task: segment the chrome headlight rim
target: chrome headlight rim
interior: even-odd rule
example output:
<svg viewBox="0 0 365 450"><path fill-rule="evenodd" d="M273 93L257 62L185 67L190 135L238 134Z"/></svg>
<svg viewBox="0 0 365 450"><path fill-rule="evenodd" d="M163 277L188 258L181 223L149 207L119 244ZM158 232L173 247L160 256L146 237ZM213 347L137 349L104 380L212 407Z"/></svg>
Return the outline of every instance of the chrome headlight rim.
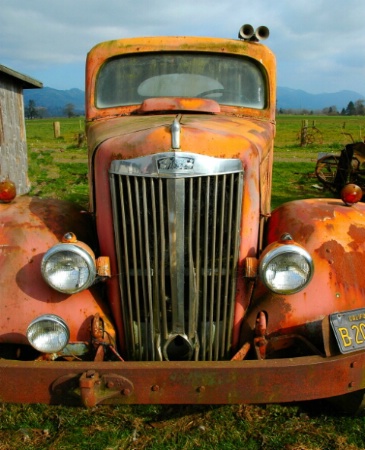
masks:
<svg viewBox="0 0 365 450"><path fill-rule="evenodd" d="M48 354L57 353L63 350L68 345L70 337L70 331L65 321L59 316L52 314L44 314L31 321L26 330L26 336L31 346L39 352ZM57 339L55 343L54 337L57 333ZM53 334L53 338L51 342L52 336L49 334Z"/></svg>
<svg viewBox="0 0 365 450"><path fill-rule="evenodd" d="M278 294L287 295L296 293L304 289L312 279L314 271L314 264L311 255L301 246L294 244L284 244L276 247L264 254L259 264L259 274L260 278L266 287L271 291ZM289 254L294 254L302 258L308 266L309 272L304 282L295 287L284 289L274 288L267 278L267 271L269 264L279 257L288 255Z"/></svg>
<svg viewBox="0 0 365 450"><path fill-rule="evenodd" d="M81 246L76 244L68 243L59 243L54 246L47 251L44 255L42 259L41 266L41 271L43 278L49 286L59 292L67 294L71 294L79 292L84 290L91 286L94 282L97 274L96 265L94 255ZM88 276L86 280L81 286L73 288L62 288L51 281L49 276L47 276L47 264L50 262L51 258L61 253L65 253L66 252L70 252L76 255L81 257L86 263L89 272Z"/></svg>

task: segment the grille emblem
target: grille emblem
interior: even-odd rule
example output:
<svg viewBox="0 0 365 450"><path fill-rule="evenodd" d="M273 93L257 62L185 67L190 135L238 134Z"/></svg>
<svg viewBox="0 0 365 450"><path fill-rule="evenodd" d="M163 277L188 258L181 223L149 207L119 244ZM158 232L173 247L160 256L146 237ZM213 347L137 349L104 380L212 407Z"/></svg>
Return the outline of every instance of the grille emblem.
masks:
<svg viewBox="0 0 365 450"><path fill-rule="evenodd" d="M194 170L194 166L195 160L191 157L171 156L162 158L157 161L158 169L159 172L189 172Z"/></svg>

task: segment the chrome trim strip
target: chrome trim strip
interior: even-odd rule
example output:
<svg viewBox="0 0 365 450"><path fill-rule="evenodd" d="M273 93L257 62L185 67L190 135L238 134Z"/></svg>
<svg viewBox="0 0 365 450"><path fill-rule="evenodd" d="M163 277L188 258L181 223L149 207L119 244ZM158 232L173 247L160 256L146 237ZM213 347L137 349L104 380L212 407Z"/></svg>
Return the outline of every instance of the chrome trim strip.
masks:
<svg viewBox="0 0 365 450"><path fill-rule="evenodd" d="M218 158L187 152L167 152L126 160L113 160L109 172L118 175L128 175L150 177L173 178L194 177L214 174L217 175L242 172L242 162L238 159L228 159Z"/></svg>

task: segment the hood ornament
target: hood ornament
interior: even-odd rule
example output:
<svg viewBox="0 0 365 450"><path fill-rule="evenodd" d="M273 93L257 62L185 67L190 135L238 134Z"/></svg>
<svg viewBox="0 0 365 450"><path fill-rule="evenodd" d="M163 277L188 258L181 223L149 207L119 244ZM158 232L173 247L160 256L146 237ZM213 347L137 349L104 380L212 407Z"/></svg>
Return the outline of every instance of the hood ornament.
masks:
<svg viewBox="0 0 365 450"><path fill-rule="evenodd" d="M171 145L173 150L179 150L180 148L180 140L181 126L178 117L178 115L174 120L171 126L171 133L172 143Z"/></svg>

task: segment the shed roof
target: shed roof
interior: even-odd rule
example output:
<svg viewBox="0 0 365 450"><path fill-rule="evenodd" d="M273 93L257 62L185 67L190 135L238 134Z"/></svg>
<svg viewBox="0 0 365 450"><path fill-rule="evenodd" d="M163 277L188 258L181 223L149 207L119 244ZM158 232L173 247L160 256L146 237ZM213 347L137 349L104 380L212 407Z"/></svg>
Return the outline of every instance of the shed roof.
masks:
<svg viewBox="0 0 365 450"><path fill-rule="evenodd" d="M1 65L0 66L0 77L4 75L7 77L14 78L19 82L24 89L41 88L43 87L43 83L28 76L15 71L5 66Z"/></svg>

